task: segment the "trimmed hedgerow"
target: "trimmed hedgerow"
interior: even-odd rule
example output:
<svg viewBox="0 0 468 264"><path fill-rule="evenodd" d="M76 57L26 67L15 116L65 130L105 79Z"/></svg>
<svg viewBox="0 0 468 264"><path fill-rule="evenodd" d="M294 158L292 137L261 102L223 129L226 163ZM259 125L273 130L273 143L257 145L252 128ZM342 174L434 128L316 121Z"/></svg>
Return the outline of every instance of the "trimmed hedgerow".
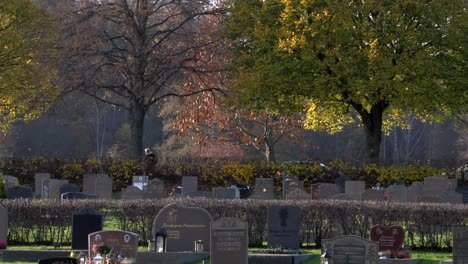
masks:
<svg viewBox="0 0 468 264"><path fill-rule="evenodd" d="M250 246L261 246L266 239L267 207L273 205L292 205L299 206L301 210L300 221L301 242L319 246L322 240L340 235L357 235L369 238L370 227L374 224L400 224L407 232L406 244L415 248L426 248L439 249L452 246L452 228L456 226L468 226L468 205L410 203L400 203L323 200L232 200L186 199L139 200L128 201L118 200L109 201L73 200L61 202L49 200L19 200L0 200L0 204L8 208L9 216L9 229L8 238L9 244L43 244L60 243L64 244L71 243L71 236L72 214L79 209L92 207L102 212L107 224L107 228L131 231L139 234L141 244L151 238L153 221L159 210L168 204L175 202L191 207L198 207L205 208L215 220L219 218L228 216L243 219L249 223L248 232Z"/></svg>

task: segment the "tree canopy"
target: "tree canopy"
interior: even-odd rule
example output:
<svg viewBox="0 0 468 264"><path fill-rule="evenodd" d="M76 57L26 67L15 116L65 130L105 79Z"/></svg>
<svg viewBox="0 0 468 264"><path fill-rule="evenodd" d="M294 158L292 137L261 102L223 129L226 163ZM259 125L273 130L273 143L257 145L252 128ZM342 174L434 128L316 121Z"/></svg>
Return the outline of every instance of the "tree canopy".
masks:
<svg viewBox="0 0 468 264"><path fill-rule="evenodd" d="M374 162L378 161L382 129L385 124L402 124L402 117L411 112L426 120L436 120L441 117L466 112L467 108L466 48L467 38L467 1L373 0L360 1L322 0L233 0L230 6L230 18L227 22L228 36L235 41L234 48L235 57L233 65L234 73L231 89L241 104L287 112L303 111L308 113L307 127L316 130L325 130L332 133L339 131L346 125L358 120L364 128L366 136L368 160Z"/></svg>
<svg viewBox="0 0 468 264"><path fill-rule="evenodd" d="M46 110L57 94L53 82L56 71L47 62L53 55L54 42L55 36L52 30L52 24L49 14L29 0L17 0L13 1L0 1L0 129L5 133L13 122L20 120L29 120L37 117Z"/></svg>

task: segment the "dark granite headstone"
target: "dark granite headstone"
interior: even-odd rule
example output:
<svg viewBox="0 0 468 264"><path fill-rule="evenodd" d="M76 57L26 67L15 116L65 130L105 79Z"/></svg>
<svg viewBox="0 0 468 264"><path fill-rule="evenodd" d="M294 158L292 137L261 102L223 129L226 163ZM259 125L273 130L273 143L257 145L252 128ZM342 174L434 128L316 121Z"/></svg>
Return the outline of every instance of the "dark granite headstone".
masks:
<svg viewBox="0 0 468 264"><path fill-rule="evenodd" d="M16 186L18 187L8 188L7 191L7 195L6 193L7 199L17 199L21 198L28 199L32 198L32 190L30 187L20 186Z"/></svg>
<svg viewBox="0 0 468 264"><path fill-rule="evenodd" d="M456 227L454 228L453 229L453 263L456 264L464 264L468 263L468 227Z"/></svg>
<svg viewBox="0 0 468 264"><path fill-rule="evenodd" d="M345 182L350 180L349 177L342 175L337 178L336 177L335 183L338 187L338 192L340 193L344 193L345 191Z"/></svg>
<svg viewBox="0 0 468 264"><path fill-rule="evenodd" d="M182 179L182 193L181 191L182 197L186 197L186 194L198 191L198 177L194 176L183 176Z"/></svg>
<svg viewBox="0 0 468 264"><path fill-rule="evenodd" d="M125 200L134 200L143 199L143 192L142 190L135 186L129 186L123 190L122 193L122 199Z"/></svg>
<svg viewBox="0 0 468 264"><path fill-rule="evenodd" d="M54 199L59 200L61 197L61 190L62 186L69 184L69 181L67 180L51 179L48 186L49 186L48 197L50 199Z"/></svg>
<svg viewBox="0 0 468 264"><path fill-rule="evenodd" d="M248 264L248 223L236 218L226 217L217 220L211 223L211 247L210 256L211 264Z"/></svg>
<svg viewBox="0 0 468 264"><path fill-rule="evenodd" d="M61 196L61 200L71 200L88 199L96 199L98 198L96 194L91 194L79 192L66 192L68 193L63 193Z"/></svg>
<svg viewBox="0 0 468 264"><path fill-rule="evenodd" d="M468 186L460 187L462 186L458 187L457 186L456 192L462 194L463 196L463 203L468 203Z"/></svg>
<svg viewBox="0 0 468 264"><path fill-rule="evenodd" d="M268 247L272 248L281 247L289 249L298 249L300 245L299 244L299 228L300 224L299 219L300 209L296 206L269 206L267 212L268 222L268 231L267 233Z"/></svg>
<svg viewBox="0 0 468 264"><path fill-rule="evenodd" d="M213 198L216 199L235 199L236 197L236 193L234 188L226 188L220 187L216 187L212 189Z"/></svg>
<svg viewBox="0 0 468 264"><path fill-rule="evenodd" d="M160 199L165 197L165 186L163 181L159 179L156 178L149 181L144 192L144 198L149 199Z"/></svg>
<svg viewBox="0 0 468 264"><path fill-rule="evenodd" d="M188 207L176 204L169 204L160 210L153 223L153 238L155 238L157 232L162 228L166 229L168 234L167 241L167 252L194 251L194 242L201 239L204 243L205 250L210 251L210 225L212 218L210 214L204 208Z"/></svg>
<svg viewBox="0 0 468 264"><path fill-rule="evenodd" d="M72 249L88 249L88 234L99 231L103 230L103 215L98 211L92 208L84 208L73 214L72 219Z"/></svg>
<svg viewBox="0 0 468 264"><path fill-rule="evenodd" d="M96 254L92 247L99 247L105 246L109 248L115 255L119 255L126 258L132 259L136 259L138 248L138 234L126 231L121 231L100 231L92 233L88 235L88 251L92 257Z"/></svg>
<svg viewBox="0 0 468 264"><path fill-rule="evenodd" d="M69 257L55 257L57 258L52 258L42 259L38 261L38 264L79 264L78 259Z"/></svg>
<svg viewBox="0 0 468 264"><path fill-rule="evenodd" d="M80 192L80 187L77 185L72 183L68 183L63 185L60 187L60 195L64 194L62 193L75 192Z"/></svg>
<svg viewBox="0 0 468 264"><path fill-rule="evenodd" d="M7 242L8 224L8 212L7 208L6 208L1 205L0 206L0 241Z"/></svg>

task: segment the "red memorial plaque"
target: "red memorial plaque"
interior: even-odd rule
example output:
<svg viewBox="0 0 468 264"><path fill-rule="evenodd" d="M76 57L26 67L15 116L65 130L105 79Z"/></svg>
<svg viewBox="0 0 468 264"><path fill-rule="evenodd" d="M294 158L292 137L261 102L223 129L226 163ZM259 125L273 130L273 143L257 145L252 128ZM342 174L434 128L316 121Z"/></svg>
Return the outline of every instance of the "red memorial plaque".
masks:
<svg viewBox="0 0 468 264"><path fill-rule="evenodd" d="M391 250L392 254L394 255L398 253L404 241L404 237L405 233L401 226L394 225L390 226L380 225L374 225L371 229L371 240L379 243L379 251Z"/></svg>

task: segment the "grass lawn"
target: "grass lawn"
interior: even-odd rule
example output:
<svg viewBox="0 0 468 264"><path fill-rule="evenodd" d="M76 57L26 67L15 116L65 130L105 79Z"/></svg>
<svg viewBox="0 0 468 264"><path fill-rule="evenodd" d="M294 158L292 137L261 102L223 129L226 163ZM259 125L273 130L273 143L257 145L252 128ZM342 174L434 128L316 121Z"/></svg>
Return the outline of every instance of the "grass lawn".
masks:
<svg viewBox="0 0 468 264"><path fill-rule="evenodd" d="M419 258L423 260L419 264L438 264L442 260L447 260L452 258L452 253L448 252L440 252L418 251L412 251L412 258ZM301 263L302 264L320 264L320 249L307 249L305 252L316 255L312 259ZM7 248L12 250L16 249L20 250L33 249L54 249L50 246L10 246ZM34 264L38 262L0 262L0 263L11 264L9 263L26 264ZM140 246L138 251L147 251L147 247ZM206 264L210 262L205 261L205 263L201 262L193 263L194 264ZM61 249L70 249L69 245L68 247L61 247Z"/></svg>

